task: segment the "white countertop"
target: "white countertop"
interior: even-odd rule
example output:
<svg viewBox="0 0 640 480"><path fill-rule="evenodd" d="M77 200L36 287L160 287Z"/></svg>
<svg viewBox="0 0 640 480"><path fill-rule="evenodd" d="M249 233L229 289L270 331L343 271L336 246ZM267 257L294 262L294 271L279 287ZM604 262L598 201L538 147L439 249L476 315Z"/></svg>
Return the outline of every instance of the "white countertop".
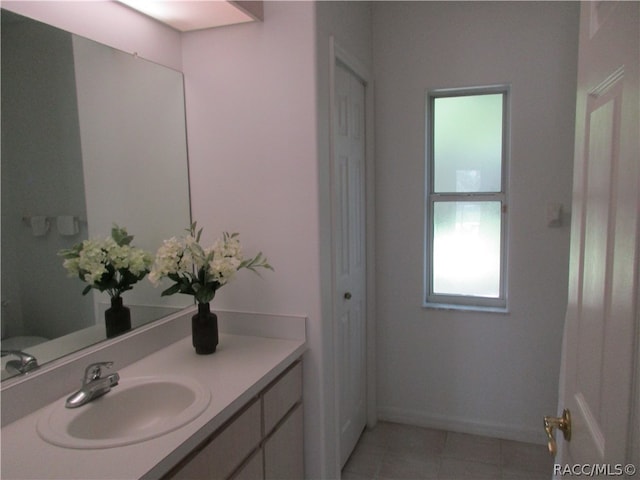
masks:
<svg viewBox="0 0 640 480"><path fill-rule="evenodd" d="M42 479L111 479L159 478L190 451L234 414L239 408L256 395L292 363L303 354L306 348L304 340L271 338L220 333L220 341L216 352L211 355L196 355L189 336L122 369L116 363L112 370L118 370L122 379L153 375L176 374L193 378L211 390L211 402L205 411L185 426L156 438L128 446L91 450L72 449L54 446L41 439L36 430L37 419L65 400L66 396L47 406L3 427L1 434L1 473L4 480Z"/></svg>

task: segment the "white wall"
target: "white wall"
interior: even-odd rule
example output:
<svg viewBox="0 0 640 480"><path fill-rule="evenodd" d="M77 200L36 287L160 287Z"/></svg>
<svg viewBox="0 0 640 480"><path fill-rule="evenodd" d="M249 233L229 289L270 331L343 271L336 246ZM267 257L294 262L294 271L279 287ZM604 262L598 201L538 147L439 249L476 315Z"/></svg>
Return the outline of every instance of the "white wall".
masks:
<svg viewBox="0 0 640 480"><path fill-rule="evenodd" d="M305 357L305 461L308 478L336 478L339 474L336 439L330 311L329 157L329 35L335 35L337 41L367 66L371 66L370 4L363 2L266 2L264 22L185 34L183 41L183 58L186 86L193 217L205 230L204 237L210 241L223 230L238 231L248 254L263 250L276 272L265 272L262 280L245 271L230 285L218 292L213 308L304 315L308 317L307 332L310 350Z"/></svg>
<svg viewBox="0 0 640 480"><path fill-rule="evenodd" d="M261 278L243 270L234 281L218 292L213 302L218 308L310 315L312 324L318 321L318 247L314 73L313 56L309 54L313 44L313 5L305 2L270 2L264 6L270 22L238 25L189 33L183 39L192 207L193 218L204 230L202 241L211 244L223 231L238 232L246 256L263 250L276 272L264 271Z"/></svg>
<svg viewBox="0 0 640 480"><path fill-rule="evenodd" d="M275 268L274 272L265 271L260 279L246 270L217 293L211 308L306 316L309 350L304 359L305 451L307 473L313 478L325 478L326 443L332 444L328 435L324 384L323 321L320 299L320 262L316 120L316 82L314 58L314 5L310 2L266 2L265 22L231 26L185 34L183 40L183 68L185 79L193 219L204 229L203 242L211 242L224 231L237 232L247 255L262 250Z"/></svg>
<svg viewBox="0 0 640 480"><path fill-rule="evenodd" d="M570 206L579 3L537 2L460 3L456 2L374 2L373 16L376 105L377 278L379 414L383 418L468 432L539 442L544 441L540 418L556 411L562 329L566 305L569 237L568 219L562 228L547 228L546 209L548 201ZM512 85L512 115L509 222L509 315L423 309L424 175L425 91L430 88L472 86L507 82Z"/></svg>

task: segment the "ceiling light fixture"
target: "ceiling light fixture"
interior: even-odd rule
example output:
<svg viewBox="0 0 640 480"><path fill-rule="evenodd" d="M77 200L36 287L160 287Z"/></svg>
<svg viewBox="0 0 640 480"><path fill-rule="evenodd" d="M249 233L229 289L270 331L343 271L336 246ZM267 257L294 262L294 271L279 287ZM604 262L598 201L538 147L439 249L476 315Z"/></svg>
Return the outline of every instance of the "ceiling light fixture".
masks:
<svg viewBox="0 0 640 480"><path fill-rule="evenodd" d="M177 30L184 32L227 25L250 22L257 20L262 20L262 2L251 2L216 0L119 0L120 2Z"/></svg>

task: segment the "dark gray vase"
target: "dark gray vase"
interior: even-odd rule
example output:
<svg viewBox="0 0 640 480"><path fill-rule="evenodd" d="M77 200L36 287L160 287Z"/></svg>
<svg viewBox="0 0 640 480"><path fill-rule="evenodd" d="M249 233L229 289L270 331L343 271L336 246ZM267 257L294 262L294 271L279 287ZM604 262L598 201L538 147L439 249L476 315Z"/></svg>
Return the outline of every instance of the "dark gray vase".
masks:
<svg viewBox="0 0 640 480"><path fill-rule="evenodd" d="M210 303L198 303L198 313L192 317L192 342L197 354L203 355L215 353L218 343L218 333L217 314L210 312Z"/></svg>
<svg viewBox="0 0 640 480"><path fill-rule="evenodd" d="M130 309L123 305L122 297L111 297L111 307L105 311L105 322L107 338L111 338L131 330L131 320Z"/></svg>

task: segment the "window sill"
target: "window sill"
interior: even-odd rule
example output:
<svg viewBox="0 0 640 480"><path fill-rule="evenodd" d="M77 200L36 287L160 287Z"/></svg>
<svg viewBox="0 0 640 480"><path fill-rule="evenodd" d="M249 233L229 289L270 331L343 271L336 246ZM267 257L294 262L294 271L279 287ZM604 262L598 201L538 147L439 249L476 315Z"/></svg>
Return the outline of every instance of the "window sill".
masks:
<svg viewBox="0 0 640 480"><path fill-rule="evenodd" d="M451 304L441 303L423 303L423 308L435 310L461 311L506 314L510 313L508 307L492 307L488 306L466 305Z"/></svg>

